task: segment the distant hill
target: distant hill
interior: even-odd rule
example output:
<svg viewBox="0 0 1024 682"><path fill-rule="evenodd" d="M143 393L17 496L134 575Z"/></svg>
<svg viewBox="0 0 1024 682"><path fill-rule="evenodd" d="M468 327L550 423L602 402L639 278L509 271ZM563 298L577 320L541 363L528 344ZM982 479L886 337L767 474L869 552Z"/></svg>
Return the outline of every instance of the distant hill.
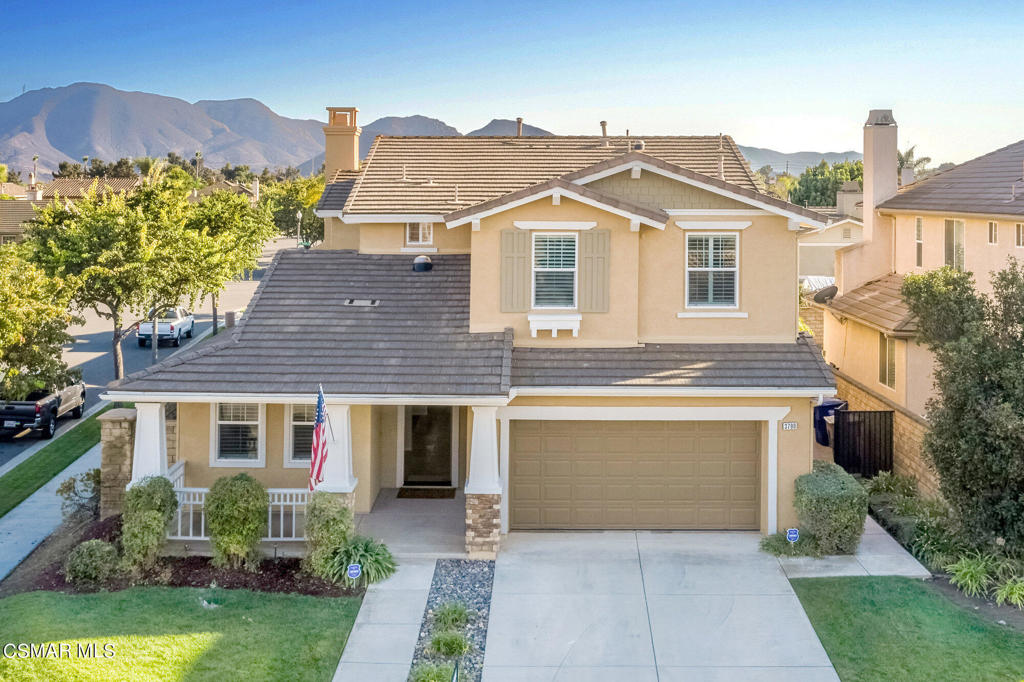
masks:
<svg viewBox="0 0 1024 682"><path fill-rule="evenodd" d="M739 148L748 160L751 167L755 171L765 165L770 165L776 173L788 170L790 174L799 176L807 167L817 165L824 159L830 164L846 160L853 161L862 160L862 154L854 151L838 152L804 152L786 153L764 148L750 147L739 145Z"/></svg>

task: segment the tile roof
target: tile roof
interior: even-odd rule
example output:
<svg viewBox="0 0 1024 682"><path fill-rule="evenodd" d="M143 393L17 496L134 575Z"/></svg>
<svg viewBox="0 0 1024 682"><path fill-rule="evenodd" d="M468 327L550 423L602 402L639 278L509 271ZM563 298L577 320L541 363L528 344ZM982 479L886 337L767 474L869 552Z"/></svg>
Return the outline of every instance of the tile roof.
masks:
<svg viewBox="0 0 1024 682"><path fill-rule="evenodd" d="M360 214L400 213L411 214L445 214L502 196L628 153L630 144L643 140L645 154L709 176L718 174L720 156L724 159L725 181L756 192L759 186L745 158L729 136L636 136L629 137L569 136L526 137L377 137L363 165L363 169L352 190L326 191L317 209ZM455 202L455 187L459 188L459 203Z"/></svg>
<svg viewBox="0 0 1024 682"><path fill-rule="evenodd" d="M879 209L935 211L997 215L1024 216L1024 139L1017 142L911 184L904 187L893 197L879 204Z"/></svg>
<svg viewBox="0 0 1024 682"><path fill-rule="evenodd" d="M95 182L98 192L112 191L116 193L130 191L141 184L142 180L137 177L105 177L103 178L56 178L44 184L43 193L43 199L52 199L55 195L64 198L81 198Z"/></svg>
<svg viewBox="0 0 1024 682"><path fill-rule="evenodd" d="M915 321L901 294L903 275L893 273L867 283L832 300L828 305L835 313L850 317L899 336L913 336L917 330Z"/></svg>
<svg viewBox="0 0 1024 682"><path fill-rule="evenodd" d="M341 210L344 206L357 181L361 171L338 170L327 184L317 206L317 210Z"/></svg>
<svg viewBox="0 0 1024 682"><path fill-rule="evenodd" d="M4 195L23 198L27 195L27 188L21 184L8 182L0 182L0 195Z"/></svg>
<svg viewBox="0 0 1024 682"><path fill-rule="evenodd" d="M467 255L433 255L434 271L414 274L411 255L360 255L351 251L291 250L280 252L266 272L244 320L226 340L174 355L168 360L110 386L133 391L299 394L314 394L321 383L326 394L507 395L511 333L469 334L469 295L470 261ZM344 305L347 299L378 299L378 306Z"/></svg>
<svg viewBox="0 0 1024 682"><path fill-rule="evenodd" d="M35 218L34 205L42 206L50 202L40 201L31 201L23 199L14 199L12 200L0 200L0 231L7 233L16 232L20 233L23 229L25 224Z"/></svg>
<svg viewBox="0 0 1024 682"><path fill-rule="evenodd" d="M512 355L512 386L517 387L616 386L653 387L806 388L822 388L835 386L833 377L816 346L802 334L796 343L758 344L649 344L641 347L601 349L514 348Z"/></svg>

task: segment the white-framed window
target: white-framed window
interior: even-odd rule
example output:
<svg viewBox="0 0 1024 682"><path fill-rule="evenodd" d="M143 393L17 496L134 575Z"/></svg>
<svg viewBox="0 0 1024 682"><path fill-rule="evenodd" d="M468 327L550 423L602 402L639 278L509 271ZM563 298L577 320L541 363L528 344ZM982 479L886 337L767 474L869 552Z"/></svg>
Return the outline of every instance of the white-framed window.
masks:
<svg viewBox="0 0 1024 682"><path fill-rule="evenodd" d="M895 354L895 348L896 340L879 331L879 382L889 388L895 388L896 363Z"/></svg>
<svg viewBox="0 0 1024 682"><path fill-rule="evenodd" d="M211 427L210 466L231 467L263 467L265 463L265 405L253 403L213 403L211 407Z"/></svg>
<svg viewBox="0 0 1024 682"><path fill-rule="evenodd" d="M738 247L739 235L735 233L700 233L687 235L686 244L686 306L693 307L738 308Z"/></svg>
<svg viewBox="0 0 1024 682"><path fill-rule="evenodd" d="M1015 246L1019 248L1024 248L1024 223L1017 223L1015 226Z"/></svg>
<svg viewBox="0 0 1024 682"><path fill-rule="evenodd" d="M316 405L287 405L285 411L285 420L284 467L294 468L308 467L311 459L313 430L316 416Z"/></svg>
<svg viewBox="0 0 1024 682"><path fill-rule="evenodd" d="M432 245L433 227L432 223L421 222L406 223L406 244L412 246Z"/></svg>
<svg viewBox="0 0 1024 682"><path fill-rule="evenodd" d="M533 309L575 309L577 304L578 233L532 233L532 305Z"/></svg>
<svg viewBox="0 0 1024 682"><path fill-rule="evenodd" d="M949 219L944 220L945 240L945 265L963 271L965 268L965 254L964 250L965 232L965 224L963 220Z"/></svg>
<svg viewBox="0 0 1024 682"><path fill-rule="evenodd" d="M998 244L998 222L994 221L988 221L988 242L990 245L994 245Z"/></svg>
<svg viewBox="0 0 1024 682"><path fill-rule="evenodd" d="M3 245L17 243L18 239L17 235L0 235L0 245Z"/></svg>
<svg viewBox="0 0 1024 682"><path fill-rule="evenodd" d="M915 217L915 236L916 258L916 267L923 267L923 218L919 217Z"/></svg>

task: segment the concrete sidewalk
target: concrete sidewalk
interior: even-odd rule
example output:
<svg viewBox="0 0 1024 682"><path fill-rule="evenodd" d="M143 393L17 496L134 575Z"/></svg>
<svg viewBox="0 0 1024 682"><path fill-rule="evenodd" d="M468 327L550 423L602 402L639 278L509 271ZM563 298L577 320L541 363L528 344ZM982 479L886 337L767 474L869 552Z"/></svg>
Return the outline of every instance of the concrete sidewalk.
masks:
<svg viewBox="0 0 1024 682"><path fill-rule="evenodd" d="M67 478L100 466L101 447L98 443L20 504L0 519L0 581L4 578L62 523L61 500L56 494L57 487Z"/></svg>

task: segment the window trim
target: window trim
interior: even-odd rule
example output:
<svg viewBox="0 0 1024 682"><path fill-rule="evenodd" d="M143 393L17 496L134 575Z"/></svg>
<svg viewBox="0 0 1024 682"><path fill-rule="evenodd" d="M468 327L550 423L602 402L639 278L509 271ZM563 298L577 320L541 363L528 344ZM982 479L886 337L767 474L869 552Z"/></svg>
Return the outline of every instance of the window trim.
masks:
<svg viewBox="0 0 1024 682"><path fill-rule="evenodd" d="M944 238L944 255L943 262L944 266L951 267L962 272L966 272L966 221L962 219L950 218L944 218L943 226ZM952 223L953 245L953 263L951 264L946 262L945 254L946 246L945 239L946 223ZM960 223L961 229L961 262L959 269L956 264L956 237L957 223Z"/></svg>
<svg viewBox="0 0 1024 682"><path fill-rule="evenodd" d="M923 253L924 235L923 218L919 216L915 216L915 259L916 267L923 267Z"/></svg>
<svg viewBox="0 0 1024 682"><path fill-rule="evenodd" d="M741 249L740 232L727 231L717 232L702 232L684 232L684 310L708 311L719 310L738 310L740 306L740 253ZM689 263L689 238L694 237L715 237L718 236L730 236L735 238L736 242L735 265L732 269L736 275L734 297L733 305L709 304L691 304L689 297L689 274L691 270ZM696 271L727 271L729 268L697 268Z"/></svg>
<svg viewBox="0 0 1024 682"><path fill-rule="evenodd" d="M883 332L879 332L878 376L879 384L891 390L895 390L897 369L896 364L896 339ZM892 384L888 384L889 370L890 362L892 366ZM883 365L883 348L885 355L885 361Z"/></svg>
<svg viewBox="0 0 1024 682"><path fill-rule="evenodd" d="M408 246L433 246L433 223L422 221L417 222L405 222L405 244ZM414 241L410 240L410 228L413 224L418 226L418 236L422 237L423 226L429 226L429 239Z"/></svg>
<svg viewBox="0 0 1024 682"><path fill-rule="evenodd" d="M579 293L578 289L579 279L579 232L562 232L535 231L531 233L530 278L531 291L530 302L532 311L578 310L579 304ZM537 237L545 236L570 237L574 241L575 255L573 273L573 306L537 306L536 301L536 275L538 271L536 265L536 247ZM570 270L563 268L545 268L543 272L565 272Z"/></svg>
<svg viewBox="0 0 1024 682"><path fill-rule="evenodd" d="M1024 248L1024 223L1015 223L1015 248Z"/></svg>
<svg viewBox="0 0 1024 682"><path fill-rule="evenodd" d="M310 466L311 457L306 459L298 459L294 458L294 447L293 418L295 406L311 406L315 409L315 405L310 405L306 404L298 405L289 404L284 406L283 453L283 468L303 468L308 469ZM314 420L311 424L315 423L315 416Z"/></svg>
<svg viewBox="0 0 1024 682"><path fill-rule="evenodd" d="M988 245L998 245L998 233L999 225L998 221L987 221L988 233Z"/></svg>
<svg viewBox="0 0 1024 682"><path fill-rule="evenodd" d="M209 463L210 467L231 468L266 468L266 403L258 403L258 433L257 458L248 460L242 459L226 459L219 456L219 422L218 406L222 403L212 402L210 406L210 432Z"/></svg>

